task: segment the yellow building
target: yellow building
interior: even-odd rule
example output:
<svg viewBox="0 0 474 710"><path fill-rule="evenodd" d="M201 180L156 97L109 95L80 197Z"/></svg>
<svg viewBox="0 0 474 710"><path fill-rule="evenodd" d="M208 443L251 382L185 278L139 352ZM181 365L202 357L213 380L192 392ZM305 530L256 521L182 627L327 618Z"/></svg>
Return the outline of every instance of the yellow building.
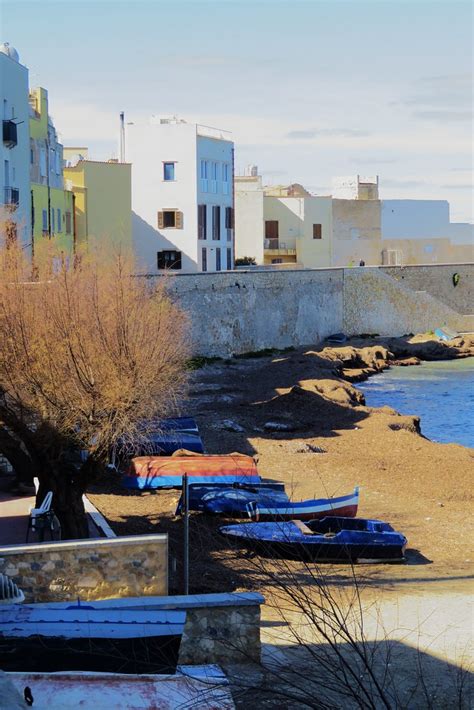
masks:
<svg viewBox="0 0 474 710"><path fill-rule="evenodd" d="M65 188L63 172L63 147L58 140L56 131L48 112L48 92L43 88L35 88L30 93L30 115L29 119L30 139L31 219L33 254L37 255L43 247L51 248L56 252L61 252L68 256L72 254L74 246L73 221L73 193Z"/></svg>
<svg viewBox="0 0 474 710"><path fill-rule="evenodd" d="M89 160L87 147L64 148L65 166L64 177L74 196L74 213L75 235L77 244L92 239L104 243L125 245L128 249L132 247L131 176L131 165L113 160L105 162Z"/></svg>

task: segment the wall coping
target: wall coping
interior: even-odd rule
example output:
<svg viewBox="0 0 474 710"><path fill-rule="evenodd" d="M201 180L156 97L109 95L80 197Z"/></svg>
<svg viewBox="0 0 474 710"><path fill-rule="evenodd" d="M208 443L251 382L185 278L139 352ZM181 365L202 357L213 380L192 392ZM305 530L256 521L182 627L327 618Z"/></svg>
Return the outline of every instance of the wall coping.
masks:
<svg viewBox="0 0 474 710"><path fill-rule="evenodd" d="M30 554L48 552L59 552L64 550L81 548L114 547L119 547L125 545L143 545L143 543L155 543L162 544L168 542L168 533L161 534L141 535L110 538L84 539L42 543L34 543L28 544L0 546L0 557L18 554Z"/></svg>
<svg viewBox="0 0 474 710"><path fill-rule="evenodd" d="M188 595L164 596L124 597L120 598L120 606L138 609L142 607L150 609L150 607L164 609L190 609L220 607L239 607L261 605L265 603L265 598L258 592L230 592L228 593L219 593ZM64 608L75 601L65 602L46 602L35 604L37 606L52 608ZM110 607L111 599L101 599L103 600L84 601L85 605L91 603L96 607Z"/></svg>

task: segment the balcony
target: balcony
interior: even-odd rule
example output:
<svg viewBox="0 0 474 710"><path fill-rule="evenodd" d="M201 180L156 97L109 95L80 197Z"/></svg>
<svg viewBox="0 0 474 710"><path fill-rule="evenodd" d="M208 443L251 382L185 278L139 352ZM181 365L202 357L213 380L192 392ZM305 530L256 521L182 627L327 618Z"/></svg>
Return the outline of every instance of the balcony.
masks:
<svg viewBox="0 0 474 710"><path fill-rule="evenodd" d="M3 120L3 142L7 148L14 148L17 144L17 124L10 120Z"/></svg>
<svg viewBox="0 0 474 710"><path fill-rule="evenodd" d="M268 256L296 256L296 243L294 239L290 241L282 241L277 238L271 239L264 239L264 249Z"/></svg>
<svg viewBox="0 0 474 710"><path fill-rule="evenodd" d="M4 190L4 206L11 211L15 210L19 205L19 191L17 188L5 187Z"/></svg>

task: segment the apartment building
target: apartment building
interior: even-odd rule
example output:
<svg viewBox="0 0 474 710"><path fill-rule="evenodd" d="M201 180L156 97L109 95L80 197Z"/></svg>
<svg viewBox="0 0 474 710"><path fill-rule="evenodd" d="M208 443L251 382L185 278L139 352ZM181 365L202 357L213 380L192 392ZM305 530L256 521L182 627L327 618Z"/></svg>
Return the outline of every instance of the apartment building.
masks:
<svg viewBox="0 0 474 710"><path fill-rule="evenodd" d="M94 240L128 248L132 248L131 175L131 164L117 162L116 158L105 161L90 160L88 147L65 147L63 152L64 156L64 176L66 184L72 192L74 201L73 224L76 244Z"/></svg>
<svg viewBox="0 0 474 710"><path fill-rule="evenodd" d="M1 156L0 175L0 220L7 239L20 239L24 247L31 252L31 210L29 164L29 138L28 69L21 64L17 50L6 42L0 45L0 84L2 119L2 141L0 145Z"/></svg>
<svg viewBox="0 0 474 710"><path fill-rule="evenodd" d="M234 263L233 167L234 147L229 133L222 130L189 123L176 117L152 117L146 125L133 122L126 124L126 158L132 165L132 232L138 272L156 274L168 270L187 272L232 270Z"/></svg>
<svg viewBox="0 0 474 710"><path fill-rule="evenodd" d="M49 112L48 91L40 86L32 90L29 96L30 113L29 122L30 133L29 162L30 166L32 241L35 253L45 246L52 246L57 250L70 255L74 247L73 198L72 191L65 186L63 168L63 146L59 140L57 132Z"/></svg>

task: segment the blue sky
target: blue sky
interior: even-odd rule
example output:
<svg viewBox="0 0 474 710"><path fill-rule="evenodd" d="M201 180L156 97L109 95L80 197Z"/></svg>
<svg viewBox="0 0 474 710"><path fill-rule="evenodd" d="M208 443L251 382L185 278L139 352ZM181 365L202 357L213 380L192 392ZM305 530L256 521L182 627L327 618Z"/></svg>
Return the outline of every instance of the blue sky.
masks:
<svg viewBox="0 0 474 710"><path fill-rule="evenodd" d="M0 0L2 39L14 44L30 71L30 85L44 85L50 92L50 109L65 144L89 145L92 156L101 159L116 153L119 111L125 110L127 120L137 120L151 114L178 114L187 119L231 130L236 144L236 166L258 163L266 182L288 183L298 181L319 194L329 194L333 176L356 174L380 174L383 198L449 199L453 220L472 221L472 75L472 4L464 1L402 0L289 0L221 0L217 2L148 0L131 2L71 0L52 2L48 0Z"/></svg>

